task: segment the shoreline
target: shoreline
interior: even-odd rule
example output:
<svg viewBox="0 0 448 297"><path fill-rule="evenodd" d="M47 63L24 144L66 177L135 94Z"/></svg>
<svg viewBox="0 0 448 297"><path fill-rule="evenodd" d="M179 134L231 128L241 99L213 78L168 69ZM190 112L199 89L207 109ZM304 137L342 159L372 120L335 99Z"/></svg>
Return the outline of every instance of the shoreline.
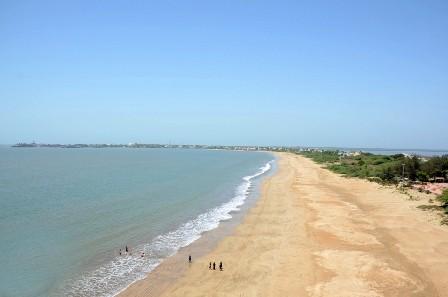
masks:
<svg viewBox="0 0 448 297"><path fill-rule="evenodd" d="M233 210L228 213L232 218L221 220L216 228L201 233L199 238L188 245L180 248L176 253L166 258L151 271L147 273L145 277L141 279L137 279L119 292L110 296L116 297L127 296L127 290L138 290L142 283L150 282L151 286L150 295L145 294L145 296L158 296L174 281L181 277L187 270L189 265L186 259L191 255L194 263L196 258L199 258L212 251L219 243L224 238L232 234L237 226L241 223L248 211L254 206L260 195L260 187L262 182L273 175L277 169L277 155L270 153L272 160L260 167L261 172L256 172L254 175L243 177L242 180L250 183L246 197L243 203L237 210ZM265 166L269 166L269 169L265 171Z"/></svg>
<svg viewBox="0 0 448 297"><path fill-rule="evenodd" d="M258 200L232 234L224 238L208 253L194 261L181 276L175 279L160 292L152 292L152 284L149 278L140 281L123 292L119 297L158 296L308 296L312 297L409 296L446 296L448 285L445 275L448 270L448 229L428 219L429 214L417 209L413 200L409 202L406 195L367 181L345 178L331 172L303 157L291 154L277 154L277 173L263 180ZM224 271L208 271L208 261L224 262Z"/></svg>

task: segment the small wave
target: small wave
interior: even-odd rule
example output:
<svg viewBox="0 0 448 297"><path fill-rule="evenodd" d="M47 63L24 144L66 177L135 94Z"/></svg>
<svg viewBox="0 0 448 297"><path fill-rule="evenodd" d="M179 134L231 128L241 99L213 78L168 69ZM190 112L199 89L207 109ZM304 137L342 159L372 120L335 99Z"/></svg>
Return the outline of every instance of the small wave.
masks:
<svg viewBox="0 0 448 297"><path fill-rule="evenodd" d="M202 233L217 228L220 222L231 219L231 212L240 210L249 194L253 184L252 180L257 177L265 173L271 169L272 160L259 169L255 174L248 176L242 177L243 182L236 188L235 195L231 200L223 204L197 216L196 218L185 223L175 230L158 236L148 244L137 246L134 250L134 255L129 255L116 258L105 265L83 275L80 279L72 281L66 286L62 295L68 297L92 296L105 297L109 297L116 296L131 284L138 280L142 279L162 262L166 258L176 253L180 248L185 247L200 238ZM139 256L142 251L147 255L143 258Z"/></svg>

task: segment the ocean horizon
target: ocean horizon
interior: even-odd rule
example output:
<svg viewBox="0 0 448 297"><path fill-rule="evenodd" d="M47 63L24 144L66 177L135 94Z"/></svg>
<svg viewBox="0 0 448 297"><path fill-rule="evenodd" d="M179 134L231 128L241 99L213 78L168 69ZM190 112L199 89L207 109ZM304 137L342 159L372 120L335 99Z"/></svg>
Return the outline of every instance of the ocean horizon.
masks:
<svg viewBox="0 0 448 297"><path fill-rule="evenodd" d="M216 229L221 222L232 218L231 212L238 211L250 195L256 195L256 186L263 175L270 170L274 158L272 154L264 152L249 152L171 149L87 149L77 150L21 148L0 147L0 232L3 250L0 257L3 268L0 274L0 295L10 297L71 296L113 296L135 281L144 277L165 259L201 237L204 232ZM124 252L127 245L129 253Z"/></svg>

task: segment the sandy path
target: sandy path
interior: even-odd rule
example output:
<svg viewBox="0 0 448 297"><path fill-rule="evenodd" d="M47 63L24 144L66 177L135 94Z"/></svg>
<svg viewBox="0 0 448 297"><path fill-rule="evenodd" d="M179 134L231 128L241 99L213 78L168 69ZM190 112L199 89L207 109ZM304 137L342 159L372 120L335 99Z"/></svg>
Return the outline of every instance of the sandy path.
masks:
<svg viewBox="0 0 448 297"><path fill-rule="evenodd" d="M285 296L336 297L399 296L448 296L448 229L429 222L426 214L407 203L405 196L369 182L343 178L327 171L305 158L289 154L279 154L279 172L264 182L260 199L231 237L226 238L209 254L195 261L183 276L172 283L161 296ZM150 296L153 285L148 278L129 288L121 296ZM224 271L208 271L208 261L224 262Z"/></svg>

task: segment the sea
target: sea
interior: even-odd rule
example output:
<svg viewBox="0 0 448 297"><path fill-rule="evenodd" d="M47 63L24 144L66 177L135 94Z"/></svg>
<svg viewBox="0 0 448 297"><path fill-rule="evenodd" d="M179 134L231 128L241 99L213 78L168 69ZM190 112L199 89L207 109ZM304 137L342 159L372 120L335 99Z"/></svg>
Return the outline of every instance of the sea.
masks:
<svg viewBox="0 0 448 297"><path fill-rule="evenodd" d="M143 278L167 258L232 218L249 198L256 199L260 182L275 169L275 158L271 153L214 150L106 148L98 149L16 148L2 146L0 153L0 297L53 297L57 296L78 297L109 297L114 296L135 281Z"/></svg>

